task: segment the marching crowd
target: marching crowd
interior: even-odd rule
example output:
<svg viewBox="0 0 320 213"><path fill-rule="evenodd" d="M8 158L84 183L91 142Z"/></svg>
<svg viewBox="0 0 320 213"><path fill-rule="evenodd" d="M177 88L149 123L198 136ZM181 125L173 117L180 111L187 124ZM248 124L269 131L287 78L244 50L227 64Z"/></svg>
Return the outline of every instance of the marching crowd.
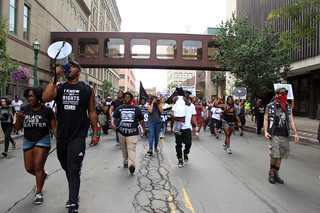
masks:
<svg viewBox="0 0 320 213"><path fill-rule="evenodd" d="M67 82L57 83L61 76L65 71L62 66L56 68L59 74L54 76L44 91L41 87L28 87L23 94L29 104L22 106L17 97L12 103L5 96L1 100L1 126L5 134L5 149L2 155L7 156L10 141L14 150L16 144L12 139L10 135L13 129L17 132L24 128L23 148L25 167L27 172L36 177L37 191L35 197L35 204L41 204L44 200L42 189L47 174L44 169L46 158L51 148L51 139L53 135L57 140L57 155L62 168L65 172L69 187L69 197L66 204L70 212L78 212L78 204L81 168L86 150L86 140L90 126L91 146L98 145L101 133L108 134L110 128L116 132L116 142L121 148L124 168L128 168L131 174L136 170L135 155L136 147L140 136L149 135L149 148L146 154L153 155L153 151L159 152L158 142L165 137L165 132L170 121L170 132L175 134L175 145L178 167L189 161L189 155L193 139L199 139L201 129L210 131L211 135L217 139L223 130L225 139L222 145L227 154L232 154L230 143L231 134L235 134L235 129L238 128L240 137L244 134L242 128L244 124L244 118L250 116L257 124L257 135L261 136L261 129L264 125L264 135L269 141L270 168L268 179L270 183L284 183L279 174L281 160L288 157L290 150L288 137L291 127L295 134L295 142L299 142L299 138L291 110L291 106L287 102L287 95L288 91L284 88L280 88L275 91L275 100L265 107L260 99L254 108L248 100L234 100L231 95L226 98L222 96L207 103L199 100L196 96L190 97L190 92L177 87L172 103L166 103L166 98L149 95L147 98L141 98L138 103L130 92L119 91L114 99L109 97L105 100L96 96L92 87L88 84L78 80L81 73L81 67L79 63L71 61L70 72L66 74ZM54 101L53 107L48 107L43 103Z"/></svg>

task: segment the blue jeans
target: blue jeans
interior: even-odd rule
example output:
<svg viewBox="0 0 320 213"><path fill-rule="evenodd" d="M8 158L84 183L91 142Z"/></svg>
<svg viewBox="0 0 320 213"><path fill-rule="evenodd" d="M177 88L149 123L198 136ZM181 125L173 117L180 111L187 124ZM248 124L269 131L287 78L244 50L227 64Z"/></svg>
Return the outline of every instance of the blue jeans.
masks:
<svg viewBox="0 0 320 213"><path fill-rule="evenodd" d="M167 121L165 121L163 126L163 130L162 128L160 135L163 136L165 135L165 133L167 126Z"/></svg>
<svg viewBox="0 0 320 213"><path fill-rule="evenodd" d="M153 149L153 137L155 141L155 145L154 147L157 148L159 139L159 134L161 126L162 123L158 123L154 124L148 123L149 135L149 150L152 150Z"/></svg>
<svg viewBox="0 0 320 213"><path fill-rule="evenodd" d="M115 129L116 132L116 142L119 143L119 139L118 136L117 132L118 133L117 128L118 127L120 122L120 118L118 118L114 123L115 127L116 125L116 131Z"/></svg>

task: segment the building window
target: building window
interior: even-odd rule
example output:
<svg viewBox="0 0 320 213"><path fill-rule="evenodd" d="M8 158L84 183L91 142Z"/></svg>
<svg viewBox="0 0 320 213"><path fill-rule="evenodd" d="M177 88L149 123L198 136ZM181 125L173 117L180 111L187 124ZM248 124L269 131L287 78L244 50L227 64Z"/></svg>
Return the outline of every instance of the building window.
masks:
<svg viewBox="0 0 320 213"><path fill-rule="evenodd" d="M159 59L174 59L176 58L177 50L177 42L174 40L167 40L159 39L158 41L157 39L156 56Z"/></svg>
<svg viewBox="0 0 320 213"><path fill-rule="evenodd" d="M120 38L106 38L104 42L104 56L107 58L123 58L124 56L124 40Z"/></svg>
<svg viewBox="0 0 320 213"><path fill-rule="evenodd" d="M174 78L178 78L178 73L174 73Z"/></svg>
<svg viewBox="0 0 320 213"><path fill-rule="evenodd" d="M185 73L184 76L185 79L189 78L188 77L188 73Z"/></svg>
<svg viewBox="0 0 320 213"><path fill-rule="evenodd" d="M129 83L129 77L128 75L127 80Z"/></svg>
<svg viewBox="0 0 320 213"><path fill-rule="evenodd" d="M24 11L23 26L23 38L27 40L29 40L29 14L30 8L25 5L24 6Z"/></svg>
<svg viewBox="0 0 320 213"><path fill-rule="evenodd" d="M120 74L120 79L125 79L125 74Z"/></svg>
<svg viewBox="0 0 320 213"><path fill-rule="evenodd" d="M189 73L189 78L192 78L193 74L192 76L192 73Z"/></svg>
<svg viewBox="0 0 320 213"><path fill-rule="evenodd" d="M17 3L16 5L16 0L10 0L10 4L9 19L9 31L13 33L16 33L16 15L17 7L16 9Z"/></svg>
<svg viewBox="0 0 320 213"><path fill-rule="evenodd" d="M151 50L151 41L148 39L132 39L130 42L130 54L131 58L136 59L148 59L150 58Z"/></svg>
<svg viewBox="0 0 320 213"><path fill-rule="evenodd" d="M173 82L175 83L173 84L178 85L178 82L176 81Z"/></svg>
<svg viewBox="0 0 320 213"><path fill-rule="evenodd" d="M179 73L179 78L182 78L182 73Z"/></svg>
<svg viewBox="0 0 320 213"><path fill-rule="evenodd" d="M182 56L184 60L201 60L202 58L202 43L201 41L185 40L182 45L183 47L183 51Z"/></svg>
<svg viewBox="0 0 320 213"><path fill-rule="evenodd" d="M183 81L179 81L179 84L183 83L181 82Z"/></svg>

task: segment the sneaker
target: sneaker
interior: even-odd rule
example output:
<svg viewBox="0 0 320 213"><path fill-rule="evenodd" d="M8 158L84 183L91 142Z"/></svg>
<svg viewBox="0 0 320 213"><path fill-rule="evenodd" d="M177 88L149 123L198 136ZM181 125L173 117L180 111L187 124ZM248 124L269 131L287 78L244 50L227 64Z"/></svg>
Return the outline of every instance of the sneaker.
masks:
<svg viewBox="0 0 320 213"><path fill-rule="evenodd" d="M123 164L124 169L125 168L128 168L128 164Z"/></svg>
<svg viewBox="0 0 320 213"><path fill-rule="evenodd" d="M183 165L183 161L181 157L178 161L178 166L180 169Z"/></svg>
<svg viewBox="0 0 320 213"><path fill-rule="evenodd" d="M66 203L66 208L70 208L70 201L69 199Z"/></svg>
<svg viewBox="0 0 320 213"><path fill-rule="evenodd" d="M39 205L43 203L44 199L43 194L41 193L37 193L35 196L35 197L34 201L36 205Z"/></svg>
<svg viewBox="0 0 320 213"><path fill-rule="evenodd" d="M187 163L189 159L188 156L188 154L184 154L184 161Z"/></svg>
<svg viewBox="0 0 320 213"><path fill-rule="evenodd" d="M67 212L72 213L78 213L79 206L77 205L79 204L70 204L69 211Z"/></svg>
<svg viewBox="0 0 320 213"><path fill-rule="evenodd" d="M7 155L7 152L2 152L2 156L3 154L6 158Z"/></svg>
<svg viewBox="0 0 320 213"><path fill-rule="evenodd" d="M135 172L135 166L131 165L129 168L129 170L131 174Z"/></svg>
<svg viewBox="0 0 320 213"><path fill-rule="evenodd" d="M226 151L227 154L232 154L231 148L227 148Z"/></svg>
<svg viewBox="0 0 320 213"><path fill-rule="evenodd" d="M269 172L269 178L268 179L270 183L274 184L275 182L275 169L271 169Z"/></svg>
<svg viewBox="0 0 320 213"><path fill-rule="evenodd" d="M219 135L214 136L216 137L217 140L219 137Z"/></svg>
<svg viewBox="0 0 320 213"><path fill-rule="evenodd" d="M242 132L240 132L240 136L243 136L244 133Z"/></svg>
<svg viewBox="0 0 320 213"><path fill-rule="evenodd" d="M199 134L199 132L196 132L196 136L200 135Z"/></svg>
<svg viewBox="0 0 320 213"><path fill-rule="evenodd" d="M261 134L258 134L258 137L261 137Z"/></svg>
<svg viewBox="0 0 320 213"><path fill-rule="evenodd" d="M224 142L222 145L224 150L227 150L227 146Z"/></svg>

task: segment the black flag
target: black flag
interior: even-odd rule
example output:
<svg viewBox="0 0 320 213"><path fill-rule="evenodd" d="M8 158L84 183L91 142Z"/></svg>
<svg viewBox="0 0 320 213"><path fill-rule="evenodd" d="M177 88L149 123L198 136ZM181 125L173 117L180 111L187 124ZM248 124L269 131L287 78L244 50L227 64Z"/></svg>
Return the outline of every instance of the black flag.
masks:
<svg viewBox="0 0 320 213"><path fill-rule="evenodd" d="M142 87L142 82L140 81L139 96L139 106L141 103L141 98L144 98L146 101L147 103L148 99L148 95L143 86Z"/></svg>

